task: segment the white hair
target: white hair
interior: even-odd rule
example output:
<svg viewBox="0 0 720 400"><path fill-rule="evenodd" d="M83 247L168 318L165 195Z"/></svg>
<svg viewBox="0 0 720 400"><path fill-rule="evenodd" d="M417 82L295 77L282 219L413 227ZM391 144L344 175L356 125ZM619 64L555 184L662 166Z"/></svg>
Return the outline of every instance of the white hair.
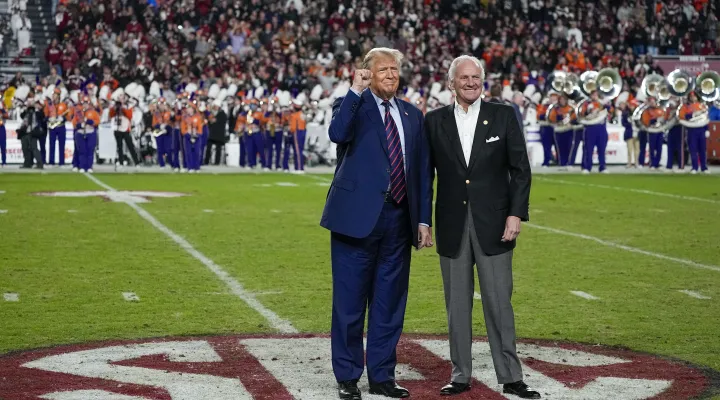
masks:
<svg viewBox="0 0 720 400"><path fill-rule="evenodd" d="M399 69L402 64L404 58L403 54L399 50L395 49L381 47L370 49L365 56L362 63L362 69L370 69L374 61L377 56L384 56L393 58L397 63Z"/></svg>
<svg viewBox="0 0 720 400"><path fill-rule="evenodd" d="M448 81L453 81L455 77L455 73L457 68L460 63L467 60L471 61L480 69L481 77L481 81L484 82L485 80L485 72L481 61L477 58L473 56L465 55L461 55L453 60L448 71Z"/></svg>

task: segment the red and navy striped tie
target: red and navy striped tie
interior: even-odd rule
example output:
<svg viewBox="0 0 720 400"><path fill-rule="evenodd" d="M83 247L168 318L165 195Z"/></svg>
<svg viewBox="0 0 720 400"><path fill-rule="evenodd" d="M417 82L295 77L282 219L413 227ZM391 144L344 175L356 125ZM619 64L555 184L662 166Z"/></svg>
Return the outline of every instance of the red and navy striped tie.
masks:
<svg viewBox="0 0 720 400"><path fill-rule="evenodd" d="M389 158L390 162L390 190L391 196L395 202L399 204L404 198L406 194L406 187L403 156L401 143L398 129L390 113L390 105L389 101L385 101L381 104L385 107L385 129L387 137Z"/></svg>

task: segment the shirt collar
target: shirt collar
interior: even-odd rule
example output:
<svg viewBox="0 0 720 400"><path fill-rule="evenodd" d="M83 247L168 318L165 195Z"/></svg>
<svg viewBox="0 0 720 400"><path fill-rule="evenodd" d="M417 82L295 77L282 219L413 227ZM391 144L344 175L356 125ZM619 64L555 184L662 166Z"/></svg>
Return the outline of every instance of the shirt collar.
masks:
<svg viewBox="0 0 720 400"><path fill-rule="evenodd" d="M457 112L463 114L471 114L479 112L482 100L479 97L475 102L468 107L468 109L467 113L466 113L456 100L454 104L455 110Z"/></svg>
<svg viewBox="0 0 720 400"><path fill-rule="evenodd" d="M371 90L368 89L372 95L375 100L377 105L382 107L382 103L385 101L373 93ZM390 105L391 108L395 107L395 97L391 97L393 98L389 99Z"/></svg>

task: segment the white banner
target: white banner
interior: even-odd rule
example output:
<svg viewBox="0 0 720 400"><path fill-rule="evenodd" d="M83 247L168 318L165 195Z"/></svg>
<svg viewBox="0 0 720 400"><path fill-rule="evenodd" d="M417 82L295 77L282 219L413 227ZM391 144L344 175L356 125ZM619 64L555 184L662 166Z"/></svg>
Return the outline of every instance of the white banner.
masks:
<svg viewBox="0 0 720 400"><path fill-rule="evenodd" d="M98 128L98 158L107 160L110 159L117 159L117 148L112 125L109 123L101 123Z"/></svg>
<svg viewBox="0 0 720 400"><path fill-rule="evenodd" d="M605 152L606 164L627 164L627 146L624 140L624 127L619 124L607 124L608 138L608 142ZM543 150L540 138L538 125L531 125L526 127L526 135L529 159L531 166L538 166L542 164L543 160ZM667 158L667 146L663 143L660 165L665 166ZM577 153L576 165L581 165L583 148L582 144ZM597 166L598 162L597 150L595 150L593 157L593 164ZM649 146L646 146L646 150L645 162L649 162Z"/></svg>
<svg viewBox="0 0 720 400"><path fill-rule="evenodd" d="M19 139L17 139L17 130L21 125L21 120L6 120L4 124L6 128L7 158L7 164L22 164L24 160L21 143ZM74 150L74 129L71 123L66 123L66 135L65 148L58 152L57 146L60 144L56 142L56 150L55 154L64 154L66 164L71 164ZM50 141L49 135L47 135L46 144L46 154L49 154L50 148L49 140Z"/></svg>

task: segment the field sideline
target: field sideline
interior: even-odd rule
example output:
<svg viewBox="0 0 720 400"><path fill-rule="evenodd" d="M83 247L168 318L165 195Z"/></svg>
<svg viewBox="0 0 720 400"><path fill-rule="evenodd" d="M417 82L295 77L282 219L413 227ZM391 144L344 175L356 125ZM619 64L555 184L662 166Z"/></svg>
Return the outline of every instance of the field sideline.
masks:
<svg viewBox="0 0 720 400"><path fill-rule="evenodd" d="M26 349L99 340L235 333L328 333L330 317L329 233L318 225L331 175L239 174L24 174L0 174L0 277L1 354ZM717 175L655 174L628 175L534 174L529 223L524 225L514 260L514 305L518 337L602 344L673 357L720 371L720 342L717 331L720 312L720 181ZM405 333L446 334L447 328L437 255L433 249L414 252ZM478 292L474 321L476 335L485 335ZM172 192L183 196L161 197L128 191ZM39 192L66 192L64 196L39 196ZM92 192L103 192L79 197L77 192Z"/></svg>

